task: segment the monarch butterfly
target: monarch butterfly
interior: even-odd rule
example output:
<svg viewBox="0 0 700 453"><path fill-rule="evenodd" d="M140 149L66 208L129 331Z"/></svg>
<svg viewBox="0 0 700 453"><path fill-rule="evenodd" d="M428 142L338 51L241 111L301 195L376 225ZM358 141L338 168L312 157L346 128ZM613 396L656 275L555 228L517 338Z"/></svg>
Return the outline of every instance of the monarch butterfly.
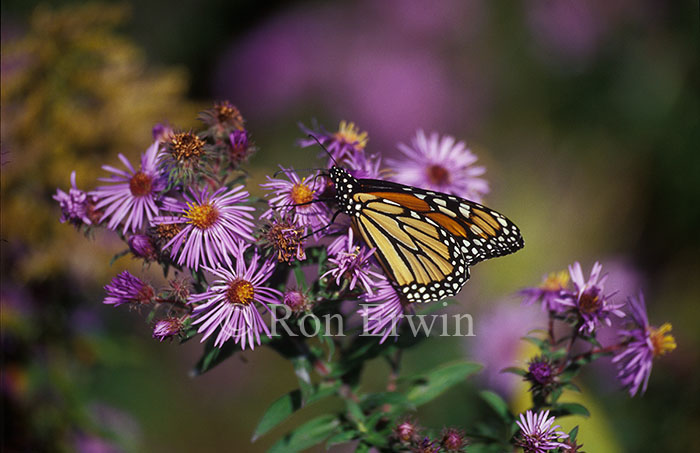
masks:
<svg viewBox="0 0 700 453"><path fill-rule="evenodd" d="M367 244L374 249L380 264L410 302L434 302L458 293L469 278L469 267L483 260L513 253L525 245L518 228L503 215L480 204L454 196L381 180L355 178L344 169L336 165L330 169L329 176L336 190L335 198L341 211L351 216L353 225Z"/></svg>

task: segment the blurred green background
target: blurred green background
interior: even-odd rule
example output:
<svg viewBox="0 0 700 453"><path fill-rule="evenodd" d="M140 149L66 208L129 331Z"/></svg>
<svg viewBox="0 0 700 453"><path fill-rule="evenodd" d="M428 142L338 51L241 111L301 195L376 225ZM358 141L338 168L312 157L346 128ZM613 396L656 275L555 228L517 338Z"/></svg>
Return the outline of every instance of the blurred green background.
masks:
<svg viewBox="0 0 700 453"><path fill-rule="evenodd" d="M418 412L420 422L430 427L467 426L480 416L474 388L493 388L509 398L517 410L524 407L523 385L497 373L499 367L528 359L516 336L539 324L539 309L519 307L514 292L579 259L587 270L598 259L610 274L609 289L619 289L618 299L644 289L652 323L672 322L679 349L656 363L646 395L632 399L619 390L609 363L595 367L580 379L593 418L584 422L580 436L589 451L688 451L700 422L700 329L700 261L700 85L698 3L694 1L629 0L572 2L567 0L477 1L247 1L94 3L2 1L2 382L4 446L7 451L263 451L279 434L326 408L310 407L252 445L249 437L268 404L297 384L290 365L265 348L239 355L206 375L192 379L188 374L200 351L200 344L157 344L141 314L101 305L104 285L124 267L141 273L141 265L125 256L109 266L110 257L124 248L113 234L101 233L88 240L59 220L60 211L51 197L57 187L68 190L70 170L77 170L79 188L95 188L102 164L114 164L120 151L134 162L150 143L151 126L164 121L178 128L196 127L196 112L224 98L239 106L261 151L250 161L251 193L260 194L257 184L278 165L315 166L314 154L296 147L297 123L317 120L332 131L341 119L354 120L371 135L368 149L388 157L420 127L463 138L486 167L492 191L485 201L519 223L527 244L517 255L475 267L458 310L474 314L476 338L432 338L406 356L406 373L456 357L483 357L488 365L482 377L450 392ZM365 378L368 389L382 385L389 371L382 362Z"/></svg>

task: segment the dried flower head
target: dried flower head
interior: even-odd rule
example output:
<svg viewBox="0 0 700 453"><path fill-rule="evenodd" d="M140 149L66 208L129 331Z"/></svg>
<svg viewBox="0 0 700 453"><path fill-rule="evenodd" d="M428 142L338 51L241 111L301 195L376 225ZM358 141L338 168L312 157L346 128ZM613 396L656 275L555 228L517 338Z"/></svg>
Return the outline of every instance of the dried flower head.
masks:
<svg viewBox="0 0 700 453"><path fill-rule="evenodd" d="M188 132L183 132L173 133L167 145L167 151L175 161L182 165L187 165L191 162L199 160L205 153L205 142L195 134L190 131Z"/></svg>
<svg viewBox="0 0 700 453"><path fill-rule="evenodd" d="M228 101L224 101L216 102L212 108L201 113L200 119L208 126L213 127L230 128L242 130L244 127L244 119L239 109Z"/></svg>
<svg viewBox="0 0 700 453"><path fill-rule="evenodd" d="M462 430L456 428L450 427L443 430L441 438L441 445L443 449L447 452L463 452L467 444L466 439Z"/></svg>
<svg viewBox="0 0 700 453"><path fill-rule="evenodd" d="M410 417L407 417L400 421L393 430L393 437L401 443L404 444L416 443L419 439L419 435L420 427L416 424L415 420Z"/></svg>
<svg viewBox="0 0 700 453"><path fill-rule="evenodd" d="M290 308L294 312L301 312L308 311L311 307L312 303L308 297L304 292L297 289L290 289L285 292L283 296L283 304Z"/></svg>
<svg viewBox="0 0 700 453"><path fill-rule="evenodd" d="M277 261L282 262L291 263L295 260L303 261L306 258L303 246L303 239L305 228L295 224L288 219L273 218L263 227L260 238L262 245L273 249L277 256Z"/></svg>

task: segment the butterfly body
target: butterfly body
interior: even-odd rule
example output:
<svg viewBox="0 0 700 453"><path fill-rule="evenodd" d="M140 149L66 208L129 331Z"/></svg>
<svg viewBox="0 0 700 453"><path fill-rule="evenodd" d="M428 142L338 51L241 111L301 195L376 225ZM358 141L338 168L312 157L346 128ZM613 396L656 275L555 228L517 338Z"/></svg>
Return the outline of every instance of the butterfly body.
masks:
<svg viewBox="0 0 700 453"><path fill-rule="evenodd" d="M367 244L376 250L375 254L380 264L409 302L433 302L457 294L469 278L469 267L483 260L512 253L522 248L524 244L518 228L503 215L480 204L451 195L421 189L381 180L353 178L344 168L333 166L329 174L336 191L336 199L342 211L352 217L353 224Z"/></svg>

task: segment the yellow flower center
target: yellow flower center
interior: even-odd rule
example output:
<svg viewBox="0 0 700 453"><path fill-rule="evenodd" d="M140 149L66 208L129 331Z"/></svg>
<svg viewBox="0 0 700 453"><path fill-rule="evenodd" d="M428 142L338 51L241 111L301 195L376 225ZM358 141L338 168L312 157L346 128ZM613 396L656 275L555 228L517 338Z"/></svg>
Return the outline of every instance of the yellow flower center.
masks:
<svg viewBox="0 0 700 453"><path fill-rule="evenodd" d="M135 197L144 196L150 194L152 186L152 178L148 175L138 170L131 178L129 182L130 191Z"/></svg>
<svg viewBox="0 0 700 453"><path fill-rule="evenodd" d="M309 203L313 198L314 191L305 184L303 179L300 183L295 184L292 188L291 193L291 197L295 205L296 204L300 204Z"/></svg>
<svg viewBox="0 0 700 453"><path fill-rule="evenodd" d="M229 303L242 305L246 306L253 302L254 294L254 286L249 282L245 280L237 280L230 282L226 291L226 297Z"/></svg>
<svg viewBox="0 0 700 453"><path fill-rule="evenodd" d="M170 142L170 148L173 158L179 162L186 161L201 157L204 153L204 148L205 142L196 135L190 132L181 132L173 135Z"/></svg>
<svg viewBox="0 0 700 453"><path fill-rule="evenodd" d="M649 338L652 344L653 353L654 357L658 357L674 350L677 346L675 339L670 333L672 326L670 323L665 323L659 328L649 327L648 332Z"/></svg>
<svg viewBox="0 0 700 453"><path fill-rule="evenodd" d="M192 224L196 227L202 230L208 229L215 224L219 217L219 212L217 208L208 203L206 204L198 205L187 202L188 209L184 217L190 219L188 223Z"/></svg>
<svg viewBox="0 0 700 453"><path fill-rule="evenodd" d="M540 286L541 289L549 291L558 291L564 289L568 285L569 281L569 273L565 271L556 272L550 273L548 277L544 280Z"/></svg>
<svg viewBox="0 0 700 453"><path fill-rule="evenodd" d="M368 134L365 130L361 132L357 126L352 122L347 122L343 120L340 123L338 132L335 134L335 138L338 140L348 144L354 144L359 149L364 149L368 140Z"/></svg>

